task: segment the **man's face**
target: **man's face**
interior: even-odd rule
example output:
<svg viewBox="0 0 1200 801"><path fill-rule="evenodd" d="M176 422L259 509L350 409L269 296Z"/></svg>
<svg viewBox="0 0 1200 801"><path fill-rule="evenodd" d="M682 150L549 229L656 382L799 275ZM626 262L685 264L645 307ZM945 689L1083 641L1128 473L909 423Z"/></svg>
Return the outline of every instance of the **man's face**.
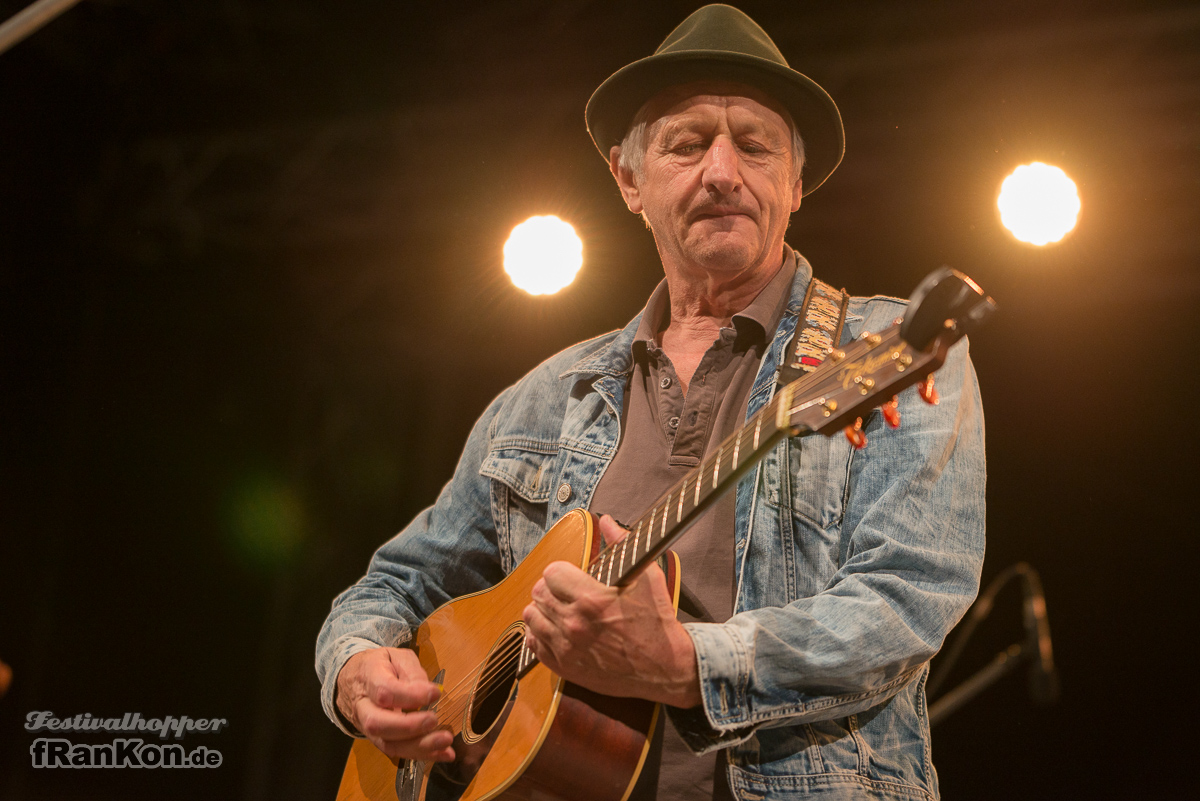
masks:
<svg viewBox="0 0 1200 801"><path fill-rule="evenodd" d="M729 276L757 268L777 266L790 213L798 209L802 192L799 178L793 178L792 132L777 104L754 89L736 84L707 82L672 88L650 101L646 151L640 176L616 175L630 210L644 213L665 261L672 260L682 269Z"/></svg>

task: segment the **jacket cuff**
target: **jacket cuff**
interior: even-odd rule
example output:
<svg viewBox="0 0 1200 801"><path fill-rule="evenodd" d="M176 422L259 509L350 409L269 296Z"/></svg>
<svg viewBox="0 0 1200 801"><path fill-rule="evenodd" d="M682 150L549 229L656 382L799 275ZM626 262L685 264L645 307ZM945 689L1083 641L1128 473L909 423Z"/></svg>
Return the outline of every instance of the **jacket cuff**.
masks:
<svg viewBox="0 0 1200 801"><path fill-rule="evenodd" d="M348 637L341 642L326 674L321 693L322 706L327 716L338 728L351 737L362 738L362 733L356 730L340 711L337 706L337 680L341 670L350 657L358 653L380 647L377 643L361 638Z"/></svg>
<svg viewBox="0 0 1200 801"><path fill-rule="evenodd" d="M701 706L691 709L665 708L676 729L689 748L699 755L744 741L752 735L754 727L750 722L747 695L750 673L747 651L736 630L723 624L689 623L683 625L692 639L696 654L702 702Z"/></svg>

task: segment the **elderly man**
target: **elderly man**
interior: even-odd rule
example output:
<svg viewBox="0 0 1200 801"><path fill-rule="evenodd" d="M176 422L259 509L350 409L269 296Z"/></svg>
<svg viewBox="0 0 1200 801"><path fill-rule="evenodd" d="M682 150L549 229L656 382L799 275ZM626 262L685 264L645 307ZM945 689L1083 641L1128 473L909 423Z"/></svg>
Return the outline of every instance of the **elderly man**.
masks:
<svg viewBox="0 0 1200 801"><path fill-rule="evenodd" d="M578 345L551 358L493 401L472 432L453 478L435 504L377 552L365 577L338 598L317 643L325 712L348 733L364 735L389 756L427 761L454 759L451 737L423 707L440 694L405 644L423 619L446 600L494 585L531 551L551 524L577 506L603 512L600 529L610 543L626 535L616 519L633 520L770 399L814 282L809 264L783 242L789 216L841 161L841 118L825 91L789 66L761 27L728 5L695 11L652 56L618 71L596 91L587 108L587 122L631 212L642 215L654 236L666 278L627 328ZM940 406L921 404L910 389L899 397L905 426L886 430L875 413L865 421L872 445L859 453L842 437L787 438L678 541L684 586L678 619L661 570L652 567L619 591L563 561L546 568L524 611L527 645L542 663L569 681L599 693L656 700L669 710L634 796L645 798L937 798L923 688L929 660L976 594L983 553L983 423L974 374L962 342L939 373ZM843 309L842 341L888 325L904 308L889 298L850 298Z"/></svg>

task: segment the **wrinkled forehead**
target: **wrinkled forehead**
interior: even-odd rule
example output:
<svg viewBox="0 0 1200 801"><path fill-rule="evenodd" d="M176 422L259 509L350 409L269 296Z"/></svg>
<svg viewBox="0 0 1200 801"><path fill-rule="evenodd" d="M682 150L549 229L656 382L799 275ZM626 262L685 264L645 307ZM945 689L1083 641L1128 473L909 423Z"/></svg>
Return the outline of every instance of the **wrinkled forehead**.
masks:
<svg viewBox="0 0 1200 801"><path fill-rule="evenodd" d="M636 118L645 120L649 126L657 128L664 123L703 115L706 109L727 108L730 114L765 128L781 127L788 136L795 126L789 114L782 105L763 92L749 85L734 82L707 80L669 87L657 94L645 103Z"/></svg>

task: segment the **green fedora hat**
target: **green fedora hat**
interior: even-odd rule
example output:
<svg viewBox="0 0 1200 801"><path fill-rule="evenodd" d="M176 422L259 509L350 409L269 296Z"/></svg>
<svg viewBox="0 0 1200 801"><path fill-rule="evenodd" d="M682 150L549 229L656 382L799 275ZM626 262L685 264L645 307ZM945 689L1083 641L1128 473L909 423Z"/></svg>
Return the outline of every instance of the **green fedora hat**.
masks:
<svg viewBox="0 0 1200 801"><path fill-rule="evenodd" d="M742 11L727 5L713 3L696 10L667 37L652 56L634 62L617 71L596 89L588 103L584 115L593 140L606 162L611 147L621 143L635 114L648 99L671 86L709 79L745 83L762 91L788 109L805 143L804 194L809 194L822 184L840 163L844 152L844 134L840 114L832 99L815 81L792 69L766 32Z"/></svg>

